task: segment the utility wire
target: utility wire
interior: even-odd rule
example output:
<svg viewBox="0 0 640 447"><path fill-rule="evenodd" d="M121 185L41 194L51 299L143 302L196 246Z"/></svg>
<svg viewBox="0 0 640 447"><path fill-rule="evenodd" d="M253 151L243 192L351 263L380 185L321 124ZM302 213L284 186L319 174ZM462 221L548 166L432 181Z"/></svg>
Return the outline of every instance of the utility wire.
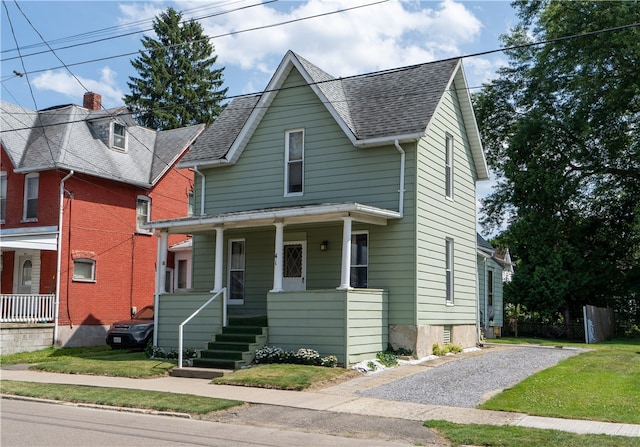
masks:
<svg viewBox="0 0 640 447"><path fill-rule="evenodd" d="M227 37L253 31L266 29L289 24L322 17L345 12L375 5L388 2L390 0L382 0L366 4L313 15L284 21L273 24L265 25L231 32L209 37L199 40L190 41L188 44L192 44L204 40L211 40L223 37ZM136 55L152 51L150 50L142 49L134 52L125 53L117 55L103 57L90 60L67 64L66 66L58 66L41 69L33 70L29 72L31 74L64 68L82 65ZM178 44L163 46L167 49L178 47L187 43ZM9 79L14 78L9 76ZM3 82L7 79L2 79Z"/></svg>
<svg viewBox="0 0 640 447"><path fill-rule="evenodd" d="M154 27L141 30L139 30L117 35L71 45L55 48L55 51L70 49L102 42L110 40L152 31L153 31ZM207 15L189 19L185 19L179 23L184 23L193 20L199 20L222 15L258 6L275 2L279 0L270 0L264 3L255 4L234 9L235 10L219 12ZM18 58L25 58L38 55L45 54L54 50L47 44L48 50L25 54L2 59L3 62L14 60ZM16 49L4 50L3 52L19 50L17 48Z"/></svg>

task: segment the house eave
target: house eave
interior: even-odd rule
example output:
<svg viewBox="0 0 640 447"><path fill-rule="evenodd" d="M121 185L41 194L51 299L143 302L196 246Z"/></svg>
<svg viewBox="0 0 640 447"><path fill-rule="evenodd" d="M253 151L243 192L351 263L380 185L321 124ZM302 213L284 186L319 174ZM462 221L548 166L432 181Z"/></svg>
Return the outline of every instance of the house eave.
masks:
<svg viewBox="0 0 640 447"><path fill-rule="evenodd" d="M352 218L356 221L379 225L386 225L389 219L401 219L401 214L396 211L374 207L357 203L341 203L339 204L326 204L292 207L263 209L228 213L216 215L197 216L185 218L149 222L144 228L154 230L185 234L209 231L217 227L232 228L244 228L270 226L277 222L282 222L286 224L294 224L341 221L345 218Z"/></svg>
<svg viewBox="0 0 640 447"><path fill-rule="evenodd" d="M419 140L425 136L425 132L418 132L420 133L415 133L381 137L361 140L356 141L354 145L361 148L376 147L388 145L394 145L396 141L401 144L414 142Z"/></svg>

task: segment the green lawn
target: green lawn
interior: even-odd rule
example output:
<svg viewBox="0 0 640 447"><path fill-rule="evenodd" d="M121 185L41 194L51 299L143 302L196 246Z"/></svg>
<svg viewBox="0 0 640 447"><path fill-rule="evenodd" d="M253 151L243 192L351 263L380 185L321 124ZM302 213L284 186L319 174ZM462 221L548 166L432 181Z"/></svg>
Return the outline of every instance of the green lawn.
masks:
<svg viewBox="0 0 640 447"><path fill-rule="evenodd" d="M222 384L248 386L252 387L271 388L287 390L302 390L318 383L329 382L337 380L343 375L352 373L352 371L341 368L332 368L317 366L296 365L288 364L267 364L235 371L231 374L221 377L213 379L213 383Z"/></svg>
<svg viewBox="0 0 640 447"><path fill-rule="evenodd" d="M0 384L0 389L2 393L21 396L42 398L68 402L77 402L126 407L195 414L205 414L243 404L237 401L173 393L140 390L72 385L39 383L2 380Z"/></svg>
<svg viewBox="0 0 640 447"><path fill-rule="evenodd" d="M495 396L480 407L485 409L520 412L540 416L582 419L626 423L640 424L640 341L636 339L631 341L620 341L589 345L579 345L593 350L561 361L558 365L531 376L513 387ZM555 345L559 342L547 342Z"/></svg>
<svg viewBox="0 0 640 447"><path fill-rule="evenodd" d="M31 368L44 371L75 374L84 374L140 378L166 375L167 371L177 366L174 361L159 359L148 359L143 352L139 352L124 350L113 350L107 347L47 349L33 352L14 354L0 357L0 362L5 365L25 363L32 364Z"/></svg>
<svg viewBox="0 0 640 447"><path fill-rule="evenodd" d="M540 447L544 446L573 447L637 447L639 443L638 438L601 435L583 435L558 431L521 427L462 424L456 424L444 421L428 421L424 424L449 440L455 446L465 445L474 446L513 447Z"/></svg>

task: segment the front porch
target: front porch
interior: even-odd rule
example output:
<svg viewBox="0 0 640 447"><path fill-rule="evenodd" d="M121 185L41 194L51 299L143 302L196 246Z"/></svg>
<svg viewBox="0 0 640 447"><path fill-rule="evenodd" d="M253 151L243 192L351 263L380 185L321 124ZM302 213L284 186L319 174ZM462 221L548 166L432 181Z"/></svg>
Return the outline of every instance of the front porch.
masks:
<svg viewBox="0 0 640 447"><path fill-rule="evenodd" d="M386 349L389 341L388 306L388 292L384 290L366 289L334 290L324 290L268 292L266 299L268 331L267 344L289 350L308 348L318 351L322 356L335 355L340 365L350 365L366 359L375 357L376 353ZM209 291L160 295L158 302L157 346L165 348L178 348L179 325L213 296ZM201 350L219 334L224 326L225 304L223 299L216 299L184 327L183 347Z"/></svg>

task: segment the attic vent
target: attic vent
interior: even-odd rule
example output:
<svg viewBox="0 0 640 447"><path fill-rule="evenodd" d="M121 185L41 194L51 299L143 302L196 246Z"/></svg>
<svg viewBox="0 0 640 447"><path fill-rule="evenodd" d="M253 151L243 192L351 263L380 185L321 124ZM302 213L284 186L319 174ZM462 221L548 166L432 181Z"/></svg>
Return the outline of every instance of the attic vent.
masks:
<svg viewBox="0 0 640 447"><path fill-rule="evenodd" d="M446 325L444 326L443 337L443 344L446 344L451 343L451 327L450 325Z"/></svg>

